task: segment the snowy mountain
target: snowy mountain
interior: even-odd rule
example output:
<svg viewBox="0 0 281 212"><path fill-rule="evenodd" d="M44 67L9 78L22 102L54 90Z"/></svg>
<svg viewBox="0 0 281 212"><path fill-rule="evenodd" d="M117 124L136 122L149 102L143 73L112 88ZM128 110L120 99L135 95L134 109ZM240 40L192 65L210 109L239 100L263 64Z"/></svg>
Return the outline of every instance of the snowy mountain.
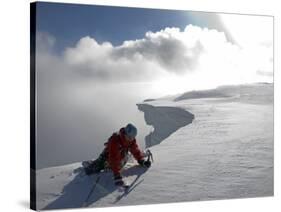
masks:
<svg viewBox="0 0 281 212"><path fill-rule="evenodd" d="M252 85L220 87L216 89L207 91L194 91L172 98L152 99L137 105L139 109L144 112L144 119L148 125L153 125L154 130L146 138L146 143L154 155L154 162L149 169L141 168L131 162L123 172L124 180L132 184L127 192L120 191L113 185L111 172L104 172L100 174L100 178L94 191L88 201L88 207L97 207L177 202L184 201L221 199L232 198L240 198L273 195L273 84L253 84ZM80 170L81 163L75 163L70 165L41 169L37 171L37 209L71 208L82 207L94 183L97 179L98 175L86 176Z"/></svg>

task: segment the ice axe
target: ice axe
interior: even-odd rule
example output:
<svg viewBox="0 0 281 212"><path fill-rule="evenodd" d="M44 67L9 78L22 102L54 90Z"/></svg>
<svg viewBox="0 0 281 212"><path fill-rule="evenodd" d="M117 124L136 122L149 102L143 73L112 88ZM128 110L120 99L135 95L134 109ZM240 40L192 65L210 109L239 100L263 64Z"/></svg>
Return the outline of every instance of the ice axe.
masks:
<svg viewBox="0 0 281 212"><path fill-rule="evenodd" d="M148 148L145 153L145 154L148 158L147 161L151 161L154 162L152 153L151 152Z"/></svg>

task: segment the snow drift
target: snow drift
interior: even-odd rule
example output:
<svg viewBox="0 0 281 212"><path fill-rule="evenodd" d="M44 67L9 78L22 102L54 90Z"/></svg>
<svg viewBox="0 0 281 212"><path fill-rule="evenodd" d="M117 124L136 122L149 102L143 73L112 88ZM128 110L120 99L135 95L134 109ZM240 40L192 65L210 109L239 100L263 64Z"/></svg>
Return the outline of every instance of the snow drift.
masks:
<svg viewBox="0 0 281 212"><path fill-rule="evenodd" d="M215 89L193 91L187 92L175 98L174 101L179 101L191 99L210 98L225 100L244 102L252 103L265 104L272 103L273 101L273 84L269 83L257 83L253 84L247 84L235 86L221 86Z"/></svg>

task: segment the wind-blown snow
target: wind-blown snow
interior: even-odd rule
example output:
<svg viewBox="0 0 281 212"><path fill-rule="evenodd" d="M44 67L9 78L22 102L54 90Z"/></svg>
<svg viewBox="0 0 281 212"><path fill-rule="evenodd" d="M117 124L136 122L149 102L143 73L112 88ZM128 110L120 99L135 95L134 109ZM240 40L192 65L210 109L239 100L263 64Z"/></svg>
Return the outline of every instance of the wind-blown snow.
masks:
<svg viewBox="0 0 281 212"><path fill-rule="evenodd" d="M111 172L102 173L101 178L95 190L89 200L89 207L100 207L107 206L164 203L186 201L252 197L273 195L273 101L273 84L255 84L249 85L241 94L241 89L234 86L232 88L233 93L232 97L208 98L189 98L176 101L170 98L146 102L147 106L145 114L147 120L162 119L158 117L149 117L150 109L155 110L163 107L184 109L195 116L192 123L179 127L159 144L151 147L155 161L150 169L145 169L137 166L129 167L123 174L126 181L133 182L132 189L127 193L119 192L113 184ZM37 170L37 209L69 208L82 206L97 176L83 176L79 170L80 164L76 163L65 166ZM161 126L171 129L172 121L164 121ZM178 119L177 113L169 113L169 119L173 118ZM158 114L163 116L163 112Z"/></svg>
<svg viewBox="0 0 281 212"><path fill-rule="evenodd" d="M221 86L215 89L197 91L193 91L187 92L175 98L174 101L178 101L190 99L209 98L222 98L223 101L225 97L228 101L227 97L232 98L229 100L234 101L236 101L261 104L265 104L272 103L273 101L273 85L269 83L257 83L255 84L244 85L234 86Z"/></svg>

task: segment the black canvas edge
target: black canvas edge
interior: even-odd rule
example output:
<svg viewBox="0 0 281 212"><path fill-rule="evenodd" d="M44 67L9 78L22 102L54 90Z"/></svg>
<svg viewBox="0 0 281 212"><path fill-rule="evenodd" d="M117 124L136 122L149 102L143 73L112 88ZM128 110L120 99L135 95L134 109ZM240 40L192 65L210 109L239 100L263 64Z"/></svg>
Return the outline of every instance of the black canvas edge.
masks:
<svg viewBox="0 0 281 212"><path fill-rule="evenodd" d="M32 2L34 3L30 3L30 209L35 210L36 210L36 155L36 72L35 68L36 62L36 2Z"/></svg>

